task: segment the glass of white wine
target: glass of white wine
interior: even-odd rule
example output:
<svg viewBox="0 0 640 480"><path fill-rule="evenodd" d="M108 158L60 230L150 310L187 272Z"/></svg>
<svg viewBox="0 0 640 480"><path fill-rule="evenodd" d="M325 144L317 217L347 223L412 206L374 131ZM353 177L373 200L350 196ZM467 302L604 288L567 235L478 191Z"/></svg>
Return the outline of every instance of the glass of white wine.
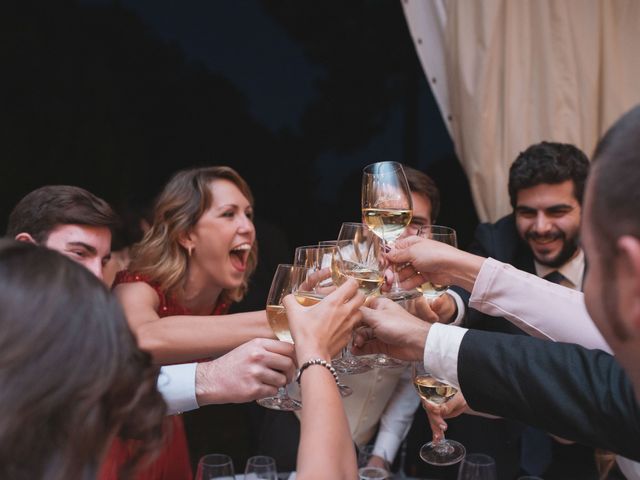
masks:
<svg viewBox="0 0 640 480"><path fill-rule="evenodd" d="M335 245L314 245L297 247L294 256L294 266L303 269L292 281L292 292L297 300L301 305L306 307L314 305L319 302L327 295L336 289L338 285L333 282L331 264ZM339 383L338 386L340 393L343 397L349 396L353 393L352 389L346 385ZM341 374L345 372L338 370Z"/></svg>
<svg viewBox="0 0 640 480"><path fill-rule="evenodd" d="M383 272L382 281L384 281L384 271L387 266L386 260L382 254L384 247L383 240L379 237L363 223L345 222L341 227L337 242L348 241L352 241L359 246L360 252L372 252L368 255L374 255L381 258L376 260L379 269ZM360 370L366 371L373 367L378 368L398 368L406 365L406 363L392 358L384 354L369 355L364 357L354 356L348 351L344 359L348 367L354 370L358 369L356 363L361 365ZM379 290L372 292L371 296L379 295Z"/></svg>
<svg viewBox="0 0 640 480"><path fill-rule="evenodd" d="M457 240L456 231L452 228L438 225L422 226L417 235L421 237L436 241L442 242L457 248ZM449 285L443 285L437 284L427 281L418 288L427 299L432 300L437 298L448 291Z"/></svg>
<svg viewBox="0 0 640 480"><path fill-rule="evenodd" d="M420 397L424 400L434 405L440 405L450 400L457 392L456 388L436 378L425 370L423 362L413 362L413 379L414 385ZM424 462L434 465L441 466L451 465L459 462L465 457L466 451L463 445L456 441L444 439L444 431L443 436L437 443L432 441L423 445L420 450L420 456Z"/></svg>
<svg viewBox="0 0 640 480"><path fill-rule="evenodd" d="M290 332L288 319L285 308L282 304L282 299L287 295L293 292L293 285L299 284L300 278L304 276L304 268L286 264L279 264L273 278L267 299L266 312L269 324L277 338L281 341L293 343L293 339ZM287 411L292 411L301 409L301 402L289 396L285 387L280 387L276 396L263 398L256 400L258 404L264 407L276 410Z"/></svg>
<svg viewBox="0 0 640 480"><path fill-rule="evenodd" d="M401 237L412 219L412 201L410 189L402 165L396 162L379 162L364 167L362 182L361 202L363 222L370 230L384 241L386 247L392 247L396 240ZM415 289L409 291L401 289L395 273L393 284L385 296L395 301L405 300L418 297L421 293Z"/></svg>

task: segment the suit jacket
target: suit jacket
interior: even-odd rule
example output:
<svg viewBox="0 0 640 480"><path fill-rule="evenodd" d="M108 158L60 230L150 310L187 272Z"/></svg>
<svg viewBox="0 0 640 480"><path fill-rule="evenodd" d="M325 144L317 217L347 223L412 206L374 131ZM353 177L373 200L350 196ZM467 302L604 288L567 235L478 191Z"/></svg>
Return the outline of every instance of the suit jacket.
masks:
<svg viewBox="0 0 640 480"><path fill-rule="evenodd" d="M631 459L640 460L640 410L630 380L613 356L599 350L588 350L577 345L551 342L523 336L507 335L470 330L464 337L460 347L458 359L458 374L460 386L470 407L477 410L518 420L571 440L613 451Z"/></svg>
<svg viewBox="0 0 640 480"><path fill-rule="evenodd" d="M473 242L467 251L485 257L490 257L505 263L511 264L518 269L530 273L535 274L534 258L529 246L520 238L516 228L514 215L510 214L504 217L494 224L488 223L481 224L477 227ZM503 318L490 316L468 307L470 293L460 288L453 288L461 297L467 307L464 325L470 328L491 331L514 334L525 334L522 330Z"/></svg>

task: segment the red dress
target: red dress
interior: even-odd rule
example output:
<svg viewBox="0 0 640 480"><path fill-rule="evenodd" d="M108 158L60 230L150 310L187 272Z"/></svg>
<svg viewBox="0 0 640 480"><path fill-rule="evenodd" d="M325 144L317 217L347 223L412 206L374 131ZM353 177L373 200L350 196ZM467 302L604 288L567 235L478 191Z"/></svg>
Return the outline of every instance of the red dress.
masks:
<svg viewBox="0 0 640 480"><path fill-rule="evenodd" d="M135 476L135 480L189 480L193 478L183 421L179 415L166 417L164 426L170 433L157 457L151 464L144 468ZM178 304L175 299L164 294L156 283L143 276L131 273L125 270L118 273L114 281L113 286L123 283L144 282L150 285L156 292L159 298L158 313L160 317L192 314L188 309ZM135 443L121 440L116 438L112 444L101 467L99 480L118 480L118 471L131 455L131 450ZM228 310L229 304L221 301L214 308L213 315L223 315Z"/></svg>

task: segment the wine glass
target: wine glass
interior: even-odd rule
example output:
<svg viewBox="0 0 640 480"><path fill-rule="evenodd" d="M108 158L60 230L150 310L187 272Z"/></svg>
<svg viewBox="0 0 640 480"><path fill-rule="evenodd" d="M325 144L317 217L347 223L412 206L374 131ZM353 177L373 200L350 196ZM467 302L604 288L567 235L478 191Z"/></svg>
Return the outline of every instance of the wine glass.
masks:
<svg viewBox="0 0 640 480"><path fill-rule="evenodd" d="M422 399L434 405L440 405L450 400L457 392L456 388L436 378L425 370L423 362L413 362L413 380L415 388ZM443 466L455 464L464 458L466 452L464 446L458 442L451 440L445 440L443 431L443 438L437 442L430 442L422 446L420 450L420 457L427 463L434 465Z"/></svg>
<svg viewBox="0 0 640 480"><path fill-rule="evenodd" d="M464 460L459 468L457 480L497 480L496 465L493 458L484 454L469 454Z"/></svg>
<svg viewBox="0 0 640 480"><path fill-rule="evenodd" d="M293 291L292 288L304 274L304 268L286 264L279 264L273 278L267 299L266 312L269 324L278 339L285 342L293 343L288 320L285 308L282 304L282 299ZM301 409L301 402L290 397L287 392L285 387L280 387L276 396L262 398L257 400L258 404L264 407L276 410L287 411L292 411Z"/></svg>
<svg viewBox="0 0 640 480"><path fill-rule="evenodd" d="M344 222L341 227L337 242L346 241L352 241L360 245L360 250L365 251L367 250L375 252L375 255L379 255L384 248L381 238L376 235L365 225L361 223L349 222ZM350 352L351 343L345 361L350 365L355 365L354 361L359 363L365 371L372 367L381 368L396 368L406 365L402 361L394 359L382 353L368 356L366 358L353 356ZM383 270L387 266L383 257L379 264L379 268ZM379 295L379 291L374 291L371 296Z"/></svg>
<svg viewBox="0 0 640 480"><path fill-rule="evenodd" d="M278 480L275 458L268 456L253 456L248 459L246 465L244 475L244 480Z"/></svg>
<svg viewBox="0 0 640 480"><path fill-rule="evenodd" d="M382 239L386 247L392 247L395 242L403 233L411 221L412 215L412 200L409 186L402 165L396 162L378 162L365 167L363 173L361 199L363 222L371 231ZM419 297L420 291L414 290L408 291L401 289L395 274L395 266L391 266L394 273L394 279L390 290L383 295L395 301Z"/></svg>
<svg viewBox="0 0 640 480"><path fill-rule="evenodd" d="M292 281L291 290L298 302L304 306L313 306L338 287L333 280L332 270L331 266L335 245L313 245L309 246L296 247L294 258L294 266L301 269L300 274ZM346 397L354 393L350 387L338 382L338 388L342 397Z"/></svg>
<svg viewBox="0 0 640 480"><path fill-rule="evenodd" d="M200 458L197 469L195 480L233 480L235 479L232 459L228 455L220 454L209 454Z"/></svg>
<svg viewBox="0 0 640 480"><path fill-rule="evenodd" d="M449 227L436 225L422 226L417 235L421 237L445 243L454 247L457 248L457 242L456 231ZM448 290L449 286L437 284L427 281L417 288L422 292L422 294L430 300L437 298L443 294Z"/></svg>

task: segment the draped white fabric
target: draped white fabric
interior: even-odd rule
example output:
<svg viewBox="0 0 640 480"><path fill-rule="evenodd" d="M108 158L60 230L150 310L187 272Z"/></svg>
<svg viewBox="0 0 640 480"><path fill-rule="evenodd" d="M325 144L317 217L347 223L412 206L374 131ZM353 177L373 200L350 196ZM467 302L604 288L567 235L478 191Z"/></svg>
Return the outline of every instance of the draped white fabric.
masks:
<svg viewBox="0 0 640 480"><path fill-rule="evenodd" d="M455 145L456 151L469 179L475 204L482 221L494 221L511 210L507 193L508 169L518 153L530 145L545 140L573 143L591 156L598 139L619 116L640 101L640 0L401 0L419 57Z"/></svg>

